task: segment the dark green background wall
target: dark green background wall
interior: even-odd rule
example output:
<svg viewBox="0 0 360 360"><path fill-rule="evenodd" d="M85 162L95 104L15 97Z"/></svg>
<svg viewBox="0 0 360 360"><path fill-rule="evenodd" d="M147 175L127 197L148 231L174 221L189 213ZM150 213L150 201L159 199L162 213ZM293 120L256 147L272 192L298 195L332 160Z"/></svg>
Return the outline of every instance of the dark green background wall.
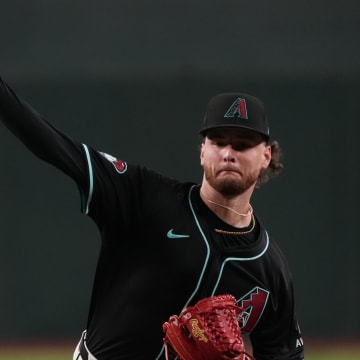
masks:
<svg viewBox="0 0 360 360"><path fill-rule="evenodd" d="M75 138L129 161L142 163L165 174L185 180L201 181L201 171L198 159L198 131L208 98L219 92L240 90L256 94L264 100L270 118L272 136L280 141L284 151L285 168L282 175L255 192L253 204L263 221L289 258L296 286L298 314L305 337L319 336L360 338L359 236L357 231L360 173L357 150L360 127L358 118L360 93L360 6L358 1L255 1L74 1L34 1L2 0L0 7L0 74L29 102L56 126ZM80 213L79 196L75 185L57 170L35 158L0 124L0 257L0 341L59 337L76 339L85 324L100 237L93 223Z"/></svg>

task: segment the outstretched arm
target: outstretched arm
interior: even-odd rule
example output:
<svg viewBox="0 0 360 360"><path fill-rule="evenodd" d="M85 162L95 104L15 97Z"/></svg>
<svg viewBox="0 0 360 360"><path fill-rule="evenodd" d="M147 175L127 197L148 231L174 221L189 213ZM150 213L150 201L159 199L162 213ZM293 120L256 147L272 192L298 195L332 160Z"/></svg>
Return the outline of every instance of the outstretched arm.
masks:
<svg viewBox="0 0 360 360"><path fill-rule="evenodd" d="M55 166L74 179L78 184L82 188L86 187L87 180L87 168L82 145L65 135L54 127L21 98L0 77L0 119L11 132L31 151L39 158Z"/></svg>

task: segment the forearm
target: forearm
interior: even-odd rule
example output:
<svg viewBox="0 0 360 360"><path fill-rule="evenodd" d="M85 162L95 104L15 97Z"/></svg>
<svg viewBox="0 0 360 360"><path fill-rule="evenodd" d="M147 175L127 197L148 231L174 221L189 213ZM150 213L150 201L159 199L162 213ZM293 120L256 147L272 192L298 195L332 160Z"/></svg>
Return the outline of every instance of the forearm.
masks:
<svg viewBox="0 0 360 360"><path fill-rule="evenodd" d="M18 97L14 91L0 78L0 118L7 128L37 156L46 160L50 154L48 152L54 147L50 145L57 143L59 135L58 132L29 105L25 101Z"/></svg>
<svg viewBox="0 0 360 360"><path fill-rule="evenodd" d="M84 160L84 156L81 144L75 142L54 127L21 98L0 78L0 119L9 130L32 152L41 159L55 166L76 180L77 183L83 184L86 176L86 169Z"/></svg>

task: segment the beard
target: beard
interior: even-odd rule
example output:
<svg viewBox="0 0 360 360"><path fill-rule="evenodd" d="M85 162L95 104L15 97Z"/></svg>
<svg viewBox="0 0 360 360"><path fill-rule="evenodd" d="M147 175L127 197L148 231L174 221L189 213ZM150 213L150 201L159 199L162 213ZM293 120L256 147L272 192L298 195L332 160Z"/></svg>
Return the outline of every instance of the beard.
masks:
<svg viewBox="0 0 360 360"><path fill-rule="evenodd" d="M209 184L211 186L217 191L225 197L230 197L240 195L246 191L256 183L258 178L260 174L260 170L255 170L247 174L243 174L242 173L240 177L236 176L236 177L230 175L222 177L218 177L211 168L204 166L204 174L205 178Z"/></svg>

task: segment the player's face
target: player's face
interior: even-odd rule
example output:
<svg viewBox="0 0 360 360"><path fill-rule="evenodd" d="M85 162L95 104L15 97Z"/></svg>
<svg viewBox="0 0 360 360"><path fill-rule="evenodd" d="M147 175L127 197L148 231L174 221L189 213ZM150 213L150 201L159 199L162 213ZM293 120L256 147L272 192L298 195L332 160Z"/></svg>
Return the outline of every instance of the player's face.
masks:
<svg viewBox="0 0 360 360"><path fill-rule="evenodd" d="M262 169L268 167L271 157L271 147L265 143L261 135L253 131L244 129L226 128L221 128L215 130L209 131L202 145L200 157L204 172L204 180L217 191L225 196L230 196L239 195L249 189L254 187Z"/></svg>

